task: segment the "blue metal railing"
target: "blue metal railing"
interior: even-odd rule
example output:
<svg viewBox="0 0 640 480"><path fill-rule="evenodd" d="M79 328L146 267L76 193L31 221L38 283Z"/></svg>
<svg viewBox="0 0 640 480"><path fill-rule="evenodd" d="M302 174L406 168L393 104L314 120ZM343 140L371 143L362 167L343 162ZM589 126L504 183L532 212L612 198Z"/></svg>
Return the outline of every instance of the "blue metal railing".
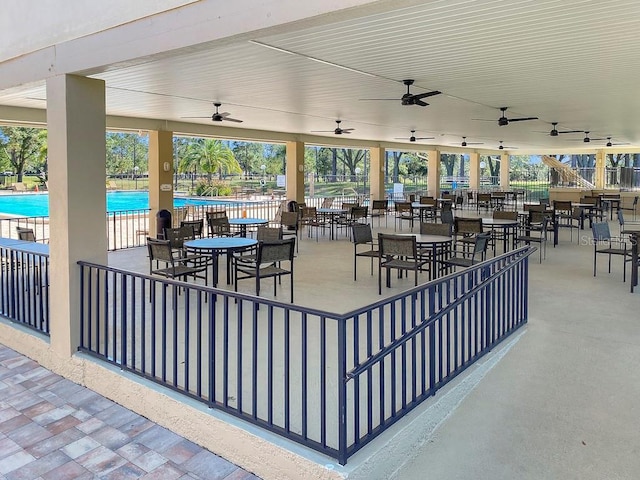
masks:
<svg viewBox="0 0 640 480"><path fill-rule="evenodd" d="M430 396L527 321L528 257L533 249L525 247L343 315L192 284L160 279L81 261L81 341L80 350L257 425L333 457L344 465L349 457Z"/></svg>

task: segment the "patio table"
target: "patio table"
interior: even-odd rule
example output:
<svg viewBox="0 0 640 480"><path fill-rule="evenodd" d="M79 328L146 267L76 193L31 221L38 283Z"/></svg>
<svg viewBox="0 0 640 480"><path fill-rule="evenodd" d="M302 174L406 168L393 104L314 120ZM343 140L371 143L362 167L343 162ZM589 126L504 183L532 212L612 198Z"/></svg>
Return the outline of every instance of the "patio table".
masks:
<svg viewBox="0 0 640 480"><path fill-rule="evenodd" d="M228 223L232 226L239 227L239 232L241 237L246 237L247 229L248 227L268 224L268 220L259 218L231 218Z"/></svg>
<svg viewBox="0 0 640 480"><path fill-rule="evenodd" d="M242 237L212 237L185 241L184 245L187 250L202 254L211 253L213 260L213 286L217 288L218 278L218 256L223 253L227 254L227 284L231 284L231 278L229 265L230 261L229 253L250 248L258 244L258 240Z"/></svg>
<svg viewBox="0 0 640 480"><path fill-rule="evenodd" d="M422 248L431 248L431 265L429 271L429 280L439 277L436 275L438 264L438 259L451 252L451 247L453 243L453 237L439 235L421 234L399 233L398 236L412 236L416 238L416 243Z"/></svg>

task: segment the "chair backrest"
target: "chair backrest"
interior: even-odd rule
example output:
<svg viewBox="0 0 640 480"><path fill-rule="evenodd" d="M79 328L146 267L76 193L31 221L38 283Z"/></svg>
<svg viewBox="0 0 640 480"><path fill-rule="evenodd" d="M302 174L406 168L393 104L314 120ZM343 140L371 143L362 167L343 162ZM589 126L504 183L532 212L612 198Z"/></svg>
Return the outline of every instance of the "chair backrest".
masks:
<svg viewBox="0 0 640 480"><path fill-rule="evenodd" d="M420 234L435 235L447 236L451 236L452 234L453 225L449 223L442 223L420 222Z"/></svg>
<svg viewBox="0 0 640 480"><path fill-rule="evenodd" d="M420 196L419 199L419 203L422 204L433 204L433 202L434 198L430 196Z"/></svg>
<svg viewBox="0 0 640 480"><path fill-rule="evenodd" d="M188 227L174 227L170 228L163 228L164 238L170 242L171 248L176 249L182 249L184 245L184 241L192 238L188 238L193 235L193 229ZM188 235L187 239L184 235Z"/></svg>
<svg viewBox="0 0 640 480"><path fill-rule="evenodd" d="M173 213L172 218L172 222L174 227L178 227L181 225L182 221L186 220L188 211L187 207L175 207Z"/></svg>
<svg viewBox="0 0 640 480"><path fill-rule="evenodd" d="M542 204L538 205L532 204L534 205L525 205L529 207L524 210L539 212L545 212L547 208L547 205Z"/></svg>
<svg viewBox="0 0 640 480"><path fill-rule="evenodd" d="M322 203L321 208L331 208L335 197L328 197L324 198Z"/></svg>
<svg viewBox="0 0 640 480"><path fill-rule="evenodd" d="M201 237L203 232L203 219L196 220L183 220L180 225L182 227L188 227L192 229L194 237Z"/></svg>
<svg viewBox="0 0 640 480"><path fill-rule="evenodd" d="M459 195L455 197L455 204L460 206L463 205L464 201L464 199L462 195Z"/></svg>
<svg viewBox="0 0 640 480"><path fill-rule="evenodd" d="M306 207L301 207L301 216L302 220L309 219L314 221L317 217L317 208L315 207L308 207L304 206Z"/></svg>
<svg viewBox="0 0 640 480"><path fill-rule="evenodd" d="M286 211L287 207L287 202L288 201L285 200L281 201L275 214L274 217L273 223L281 223L281 221L282 213Z"/></svg>
<svg viewBox="0 0 640 480"><path fill-rule="evenodd" d="M477 201L479 202L486 203L491 202L491 194L489 193L478 193L477 197Z"/></svg>
<svg viewBox="0 0 640 480"><path fill-rule="evenodd" d="M257 227L256 240L268 242L272 241L281 240L283 237L283 232L282 227L270 227L262 225Z"/></svg>
<svg viewBox="0 0 640 480"><path fill-rule="evenodd" d="M385 210L385 212L388 208L388 200L373 200L372 203L372 210L376 211Z"/></svg>
<svg viewBox="0 0 640 480"><path fill-rule="evenodd" d="M147 239L147 244L150 262L153 266L153 261L157 260L162 261L173 264L174 258L173 259L171 244L169 240L162 240L149 237Z"/></svg>
<svg viewBox="0 0 640 480"><path fill-rule="evenodd" d="M457 217L454 222L456 234L461 235L466 235L477 234L482 233L483 229L482 222L482 218L467 218Z"/></svg>
<svg viewBox="0 0 640 480"><path fill-rule="evenodd" d="M450 224L453 228L454 222L454 218L453 211L451 210L443 210L441 213L441 222L444 224Z"/></svg>
<svg viewBox="0 0 640 480"><path fill-rule="evenodd" d="M359 206L358 203L348 202L343 202L341 206L342 209L347 210L347 213L350 213L352 208L355 207Z"/></svg>
<svg viewBox="0 0 640 480"><path fill-rule="evenodd" d="M297 231L299 220L299 216L297 212L282 212L280 224L284 227L294 227Z"/></svg>
<svg viewBox="0 0 640 480"><path fill-rule="evenodd" d="M592 225L592 232L593 238L595 242L607 241L611 241L611 236L608 223L606 222L593 222Z"/></svg>
<svg viewBox="0 0 640 480"><path fill-rule="evenodd" d="M352 226L352 238L354 244L362 244L369 243L373 242L373 237L371 227L369 224L358 223L354 223Z"/></svg>
<svg viewBox="0 0 640 480"><path fill-rule="evenodd" d="M624 228L624 215L622 211L623 210L618 209L617 214L618 221L620 226L620 227L621 232Z"/></svg>
<svg viewBox="0 0 640 480"><path fill-rule="evenodd" d="M287 261L293 262L295 243L295 239L294 237L284 240L278 240L259 243L257 255L257 264L274 263L276 262Z"/></svg>
<svg viewBox="0 0 640 480"><path fill-rule="evenodd" d="M540 197L539 200L540 205L549 205L550 201L549 197Z"/></svg>
<svg viewBox="0 0 640 480"><path fill-rule="evenodd" d="M573 220L579 220L582 218L583 214L583 208L581 207L573 207L572 209L572 213L571 215Z"/></svg>
<svg viewBox="0 0 640 480"><path fill-rule="evenodd" d="M30 228L18 227L16 227L17 234L19 239L24 241L28 241L35 242L36 240L34 230Z"/></svg>
<svg viewBox="0 0 640 480"><path fill-rule="evenodd" d="M355 206L351 208L351 220L366 219L368 215L368 206Z"/></svg>
<svg viewBox="0 0 640 480"><path fill-rule="evenodd" d="M570 212L572 211L572 202L570 201L559 201L557 200L553 202L553 208L555 211Z"/></svg>
<svg viewBox="0 0 640 480"><path fill-rule="evenodd" d="M582 197L580 203L583 203L593 205L598 205L600 201L600 197L586 196L584 197Z"/></svg>
<svg viewBox="0 0 640 480"><path fill-rule="evenodd" d="M412 209L411 204L411 202L395 202L395 208L396 212L401 214L404 213L411 213Z"/></svg>
<svg viewBox="0 0 640 480"><path fill-rule="evenodd" d="M219 235L227 235L231 233L230 225L226 212L222 212L223 215L218 212L207 212L207 222L210 236ZM214 215L208 215L211 213L217 213Z"/></svg>
<svg viewBox="0 0 640 480"><path fill-rule="evenodd" d="M443 202L441 208L441 212L450 211L451 211L453 206L452 202Z"/></svg>
<svg viewBox="0 0 640 480"><path fill-rule="evenodd" d="M472 259L475 263L477 256L483 257L486 252L490 237L490 235L487 231L487 233L478 234L475 239L473 252Z"/></svg>
<svg viewBox="0 0 640 480"><path fill-rule="evenodd" d="M380 257L391 256L411 257L415 258L417 257L416 236L410 236L386 234L381 233L378 235L379 253Z"/></svg>
<svg viewBox="0 0 640 480"><path fill-rule="evenodd" d="M508 220L517 221L518 219L518 213L516 212L509 211L495 210L493 213L493 219L497 219Z"/></svg>

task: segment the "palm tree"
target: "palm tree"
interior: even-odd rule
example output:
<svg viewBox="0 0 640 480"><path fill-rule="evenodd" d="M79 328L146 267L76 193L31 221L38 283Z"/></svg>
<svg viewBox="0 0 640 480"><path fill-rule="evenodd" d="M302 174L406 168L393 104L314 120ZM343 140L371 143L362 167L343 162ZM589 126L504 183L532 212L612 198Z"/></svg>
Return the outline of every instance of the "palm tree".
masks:
<svg viewBox="0 0 640 480"><path fill-rule="evenodd" d="M235 173L242 173L241 167L234 156L232 151L219 140L207 139L199 139L190 144L185 156L181 160L179 168L183 171L192 171L196 168L201 171L207 174L207 179L210 184L213 173L217 173L222 180L224 174Z"/></svg>

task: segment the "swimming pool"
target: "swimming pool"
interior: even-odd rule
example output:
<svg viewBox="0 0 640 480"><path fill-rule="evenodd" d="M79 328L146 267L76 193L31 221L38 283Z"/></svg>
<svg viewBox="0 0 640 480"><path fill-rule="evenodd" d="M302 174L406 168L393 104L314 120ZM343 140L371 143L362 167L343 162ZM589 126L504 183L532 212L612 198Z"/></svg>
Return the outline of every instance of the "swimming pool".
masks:
<svg viewBox="0 0 640 480"><path fill-rule="evenodd" d="M39 194L0 195L0 213L12 215L28 217L49 216L49 197L47 193ZM149 208L149 197L148 192L132 192L123 191L119 192L107 192L107 211L111 212L127 210L140 210ZM190 198L176 197L174 200L174 207L179 207L191 205L228 205L234 202L215 200L202 200Z"/></svg>

